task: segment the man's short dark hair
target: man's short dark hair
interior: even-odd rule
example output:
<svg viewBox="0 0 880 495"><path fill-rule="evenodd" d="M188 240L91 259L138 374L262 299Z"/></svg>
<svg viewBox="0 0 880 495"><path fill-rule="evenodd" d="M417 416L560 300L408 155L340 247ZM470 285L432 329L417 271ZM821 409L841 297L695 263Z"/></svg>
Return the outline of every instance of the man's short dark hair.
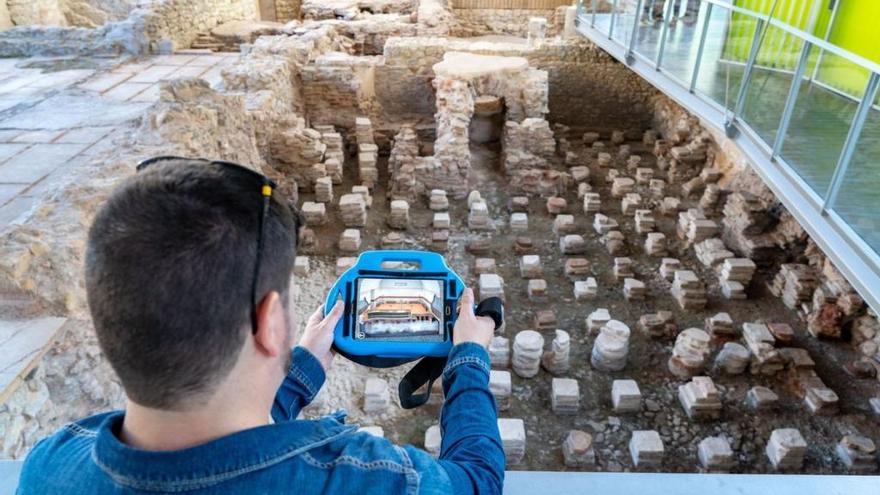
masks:
<svg viewBox="0 0 880 495"><path fill-rule="evenodd" d="M158 163L136 174L115 190L97 214L89 233L85 267L88 302L101 348L121 380L129 398L137 404L158 409L177 410L207 397L232 369L251 330L251 287L255 269L259 220L262 209L259 178L233 168L194 160L176 160ZM290 208L273 196L265 227L257 300L274 290L286 297L295 255L295 224Z"/></svg>

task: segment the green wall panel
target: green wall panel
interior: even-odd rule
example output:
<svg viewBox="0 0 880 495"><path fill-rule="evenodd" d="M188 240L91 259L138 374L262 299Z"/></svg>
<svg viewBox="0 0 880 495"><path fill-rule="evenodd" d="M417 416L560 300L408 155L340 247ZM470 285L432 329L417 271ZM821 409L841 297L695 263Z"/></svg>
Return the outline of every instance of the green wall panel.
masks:
<svg viewBox="0 0 880 495"><path fill-rule="evenodd" d="M880 64L880 0L836 0L840 4L829 39L831 43ZM774 18L813 35L821 39L825 37L832 15L833 0L736 0L734 5L764 14L771 14ZM767 30L757 58L757 64L764 67L786 70L794 70L803 44L799 39L781 29L771 26ZM855 96L861 96L868 77L868 72L852 63L830 54L824 54L821 59L821 66L815 72L819 81ZM731 22L723 57L731 62L745 62L749 54L757 21L752 17L735 13L731 17ZM819 57L819 50L813 47L807 74L812 74Z"/></svg>

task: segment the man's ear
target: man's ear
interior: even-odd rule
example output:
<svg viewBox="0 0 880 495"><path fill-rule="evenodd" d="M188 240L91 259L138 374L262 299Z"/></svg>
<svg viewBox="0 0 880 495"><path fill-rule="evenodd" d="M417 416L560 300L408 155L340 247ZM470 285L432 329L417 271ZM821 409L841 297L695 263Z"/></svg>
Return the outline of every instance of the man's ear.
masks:
<svg viewBox="0 0 880 495"><path fill-rule="evenodd" d="M254 336L256 347L259 351L264 353L269 357L274 357L290 351L284 347L288 341L286 336L288 331L282 303L278 292L272 291L263 298L256 308L257 324L257 330Z"/></svg>

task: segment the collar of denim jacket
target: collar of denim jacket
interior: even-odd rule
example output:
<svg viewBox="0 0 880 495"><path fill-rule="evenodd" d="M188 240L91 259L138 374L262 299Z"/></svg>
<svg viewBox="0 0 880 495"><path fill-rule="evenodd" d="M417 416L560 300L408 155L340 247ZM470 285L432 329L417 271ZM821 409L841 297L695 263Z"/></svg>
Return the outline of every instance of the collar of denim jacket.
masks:
<svg viewBox="0 0 880 495"><path fill-rule="evenodd" d="M159 491L175 491L204 488L267 468L354 432L358 426L343 424L344 414L337 413L314 420L297 420L268 425L241 431L195 447L173 451L149 451L133 448L121 442L117 435L121 428L124 412L110 414L99 429L92 453L93 462L117 483L132 489Z"/></svg>

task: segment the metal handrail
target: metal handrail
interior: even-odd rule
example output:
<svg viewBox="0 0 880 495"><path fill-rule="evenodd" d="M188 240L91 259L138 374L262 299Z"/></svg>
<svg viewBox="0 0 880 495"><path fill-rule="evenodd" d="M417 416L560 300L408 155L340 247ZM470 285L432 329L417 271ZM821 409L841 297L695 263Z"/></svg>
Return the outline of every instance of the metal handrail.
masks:
<svg viewBox="0 0 880 495"><path fill-rule="evenodd" d="M807 32L797 28L768 14L757 12L738 6L728 3L723 0L701 0L702 3L717 5L729 11L742 14L753 18L762 20L767 23L791 34L799 38L824 51L830 52L866 69L870 72L876 73L880 73L880 64L879 64L831 43L825 40ZM596 9L588 9L585 5L583 8L585 13L591 12L596 13ZM583 3L583 0L579 0L579 3Z"/></svg>

